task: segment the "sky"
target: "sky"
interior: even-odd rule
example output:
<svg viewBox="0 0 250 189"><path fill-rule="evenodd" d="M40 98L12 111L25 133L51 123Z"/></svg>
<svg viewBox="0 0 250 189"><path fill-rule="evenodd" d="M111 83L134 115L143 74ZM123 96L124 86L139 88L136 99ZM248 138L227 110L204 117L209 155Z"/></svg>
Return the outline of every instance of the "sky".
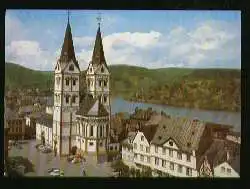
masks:
<svg viewBox="0 0 250 189"><path fill-rule="evenodd" d="M198 68L241 68L241 11L175 11L161 10L148 11L130 10L70 10L70 20L76 56L79 62L81 70L86 69L91 58L98 25L96 17L100 14L102 18L101 29L106 60L108 65L121 64L140 66L152 69L156 68L175 67ZM67 23L67 10L7 10L5 18L5 61L16 63L29 68L37 70L54 70L56 62L59 57L63 41Z"/></svg>

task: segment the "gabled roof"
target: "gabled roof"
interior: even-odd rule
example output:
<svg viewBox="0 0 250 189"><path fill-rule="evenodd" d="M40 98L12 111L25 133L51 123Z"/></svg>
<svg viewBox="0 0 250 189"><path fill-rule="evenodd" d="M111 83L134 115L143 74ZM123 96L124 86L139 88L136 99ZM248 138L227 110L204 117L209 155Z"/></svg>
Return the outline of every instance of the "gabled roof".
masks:
<svg viewBox="0 0 250 189"><path fill-rule="evenodd" d="M76 59L75 54L73 42L72 36L71 29L69 21L68 21L65 33L64 41L62 47L61 54L59 60L60 63L66 62L73 61L75 65L78 69L80 71L79 65ZM67 65L64 65L60 67L63 69Z"/></svg>
<svg viewBox="0 0 250 189"><path fill-rule="evenodd" d="M80 104L80 108L78 112L75 114L79 115L88 116L108 116L109 114L106 109L101 102L99 98L93 99L91 95L87 95L84 99L82 103Z"/></svg>
<svg viewBox="0 0 250 189"><path fill-rule="evenodd" d="M149 143L151 142L157 130L157 126L155 125L153 126L151 126L143 127L141 131L144 135Z"/></svg>
<svg viewBox="0 0 250 189"><path fill-rule="evenodd" d="M205 152L202 156L197 156L197 168L200 168L205 158L207 158L207 160L212 167L215 167L219 165L224 162L228 162L228 164L232 166L232 168L238 172L240 169L240 158L239 160L240 152L240 145L236 143L230 141L218 139L214 139L212 144L210 146ZM227 161L227 153L229 153L229 158Z"/></svg>
<svg viewBox="0 0 250 189"><path fill-rule="evenodd" d="M92 56L92 60L91 62L94 67L98 67L100 65L104 64L108 70L108 67L106 63L103 47L101 34L100 27L99 25L97 32L95 42L94 48Z"/></svg>
<svg viewBox="0 0 250 189"><path fill-rule="evenodd" d="M170 117L164 116L160 122L155 135L152 141L152 144L161 145L162 145L166 142L171 138L175 141L182 151L185 151L191 153L193 149L194 150L198 150L200 140L202 135L205 128L205 124L203 122L196 120L192 120L184 118L176 117Z"/></svg>

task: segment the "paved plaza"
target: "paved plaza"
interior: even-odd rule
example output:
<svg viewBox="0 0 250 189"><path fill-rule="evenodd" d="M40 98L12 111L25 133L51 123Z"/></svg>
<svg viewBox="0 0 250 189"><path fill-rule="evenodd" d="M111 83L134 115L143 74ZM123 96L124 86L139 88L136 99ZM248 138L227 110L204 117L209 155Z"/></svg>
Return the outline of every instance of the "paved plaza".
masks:
<svg viewBox="0 0 250 189"><path fill-rule="evenodd" d="M84 169L86 173L86 176L95 177L108 177L112 176L112 168L110 167L110 163L104 162L106 163L98 164L90 157L86 157L86 162L75 164L73 164L67 161L65 157L54 157L54 153L52 153L46 154L39 151L35 148L35 146L38 142L35 140L31 140L26 144L22 144L23 149L18 149L14 147L11 148L9 152L9 156L11 157L16 156L22 156L28 158L34 166L35 172L33 172L25 174L25 176L49 176L48 171L49 168L58 168L64 171L64 176L69 177L77 177L81 176L82 178L82 171L84 167Z"/></svg>

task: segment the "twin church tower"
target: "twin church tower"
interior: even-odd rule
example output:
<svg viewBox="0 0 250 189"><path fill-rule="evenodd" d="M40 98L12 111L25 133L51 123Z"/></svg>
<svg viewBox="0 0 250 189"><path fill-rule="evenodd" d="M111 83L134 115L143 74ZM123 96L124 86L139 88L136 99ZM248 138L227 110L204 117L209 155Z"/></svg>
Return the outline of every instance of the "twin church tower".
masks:
<svg viewBox="0 0 250 189"><path fill-rule="evenodd" d="M111 111L110 100L110 73L105 59L100 28L100 24L99 24L96 36L92 58L86 71L86 86L84 99L80 98L80 73L81 71L77 60L76 60L69 17L68 21L60 57L57 62L55 68L54 98L54 102L52 134L52 146L55 152L56 153L61 156L70 154L72 147L77 147L78 151L85 153L106 154L108 149Z"/></svg>

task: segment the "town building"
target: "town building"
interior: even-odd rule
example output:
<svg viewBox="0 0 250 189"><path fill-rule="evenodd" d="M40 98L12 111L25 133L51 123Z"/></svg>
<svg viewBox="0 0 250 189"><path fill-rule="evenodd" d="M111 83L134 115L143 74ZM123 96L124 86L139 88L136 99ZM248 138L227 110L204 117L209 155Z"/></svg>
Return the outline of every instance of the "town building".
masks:
<svg viewBox="0 0 250 189"><path fill-rule="evenodd" d="M215 127L210 123L195 119L193 120L177 117L172 117L165 115L155 118L157 125L152 120L145 126L141 128L141 130L136 132L136 136L134 138L128 137L122 144L122 159L124 163L131 167L133 167L141 170L149 166L153 171L153 176L164 176L187 177L197 177L201 175L201 167L207 163L201 160L205 153L212 145L214 140L218 140L225 141L225 135L224 131L226 126L222 125L221 128L217 123ZM221 164L213 165L207 175L216 176L216 170L219 169L215 166L220 166ZM236 161L230 160L229 162L235 162L230 164L233 166ZM223 160L218 162L223 163ZM222 151L225 148L221 148Z"/></svg>
<svg viewBox="0 0 250 189"><path fill-rule="evenodd" d="M12 111L12 110L7 107L5 107L5 121L6 127L10 128L9 129L8 134L8 139L11 140L23 140L25 136L25 119L21 117L18 116L17 112Z"/></svg>
<svg viewBox="0 0 250 189"><path fill-rule="evenodd" d="M46 145L51 146L51 145L53 141L52 134L52 130L53 116L48 114L44 114L37 118L36 123L36 139L39 140Z"/></svg>

